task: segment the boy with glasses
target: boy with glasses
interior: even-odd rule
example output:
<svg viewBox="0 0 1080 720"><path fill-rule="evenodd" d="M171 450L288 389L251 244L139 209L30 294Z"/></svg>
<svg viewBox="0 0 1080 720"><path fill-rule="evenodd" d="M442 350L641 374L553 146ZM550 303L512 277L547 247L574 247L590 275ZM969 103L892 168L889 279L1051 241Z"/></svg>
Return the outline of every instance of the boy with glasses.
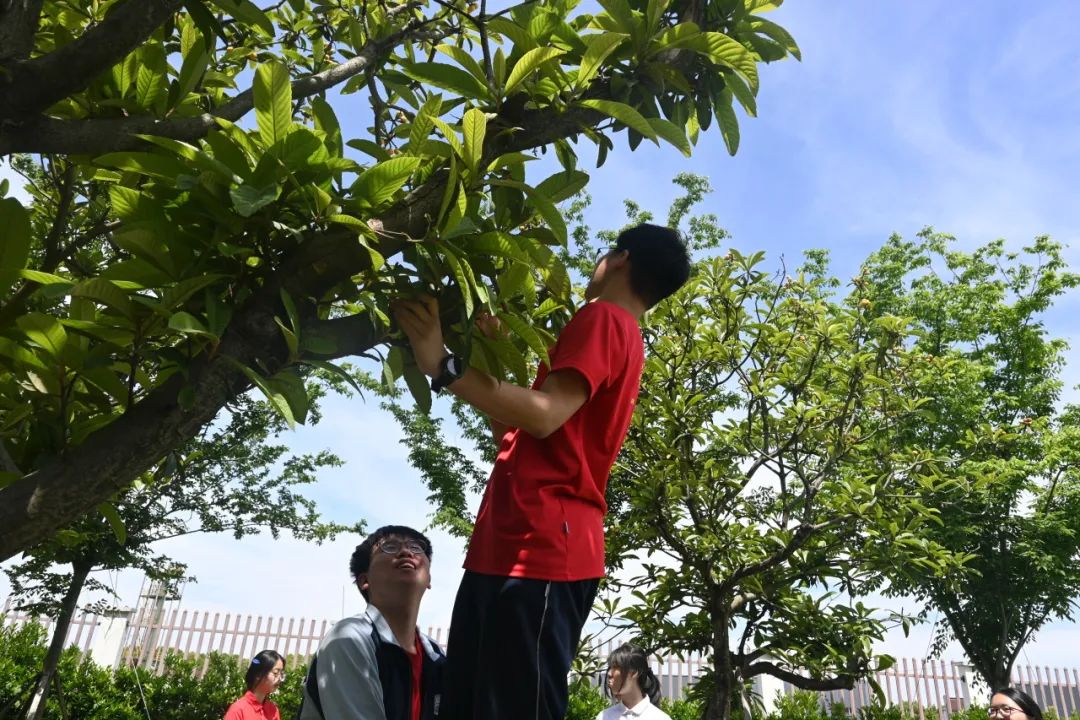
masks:
<svg viewBox="0 0 1080 720"><path fill-rule="evenodd" d="M405 526L385 526L375 531L357 547L350 560L350 573L368 605L364 613L339 621L322 640L304 681L304 696L298 720L434 720L439 713L444 655L435 641L419 632L416 625L420 603L430 584L431 543L423 534Z"/></svg>
<svg viewBox="0 0 1080 720"><path fill-rule="evenodd" d="M585 292L586 304L562 331L531 389L498 381L445 350L436 299L395 302L394 317L407 336L419 369L433 378L432 389L446 389L489 417L499 450L477 517L464 566L466 570L455 603L449 637L444 720L563 720L568 702L567 674L604 570L603 520L608 475L630 425L645 357L638 321L647 310L676 291L689 278L690 262L687 248L676 230L645 223L621 232L614 246L600 257Z"/></svg>

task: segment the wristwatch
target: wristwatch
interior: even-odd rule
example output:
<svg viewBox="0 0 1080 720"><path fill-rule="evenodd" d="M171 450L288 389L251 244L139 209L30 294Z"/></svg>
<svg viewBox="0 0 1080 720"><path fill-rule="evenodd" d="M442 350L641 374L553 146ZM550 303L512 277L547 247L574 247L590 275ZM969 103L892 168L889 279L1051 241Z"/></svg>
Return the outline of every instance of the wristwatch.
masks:
<svg viewBox="0 0 1080 720"><path fill-rule="evenodd" d="M448 354L442 360L440 364L440 374L433 379L431 383L431 388L433 392L439 392L453 383L464 375L467 365L462 357L452 354Z"/></svg>

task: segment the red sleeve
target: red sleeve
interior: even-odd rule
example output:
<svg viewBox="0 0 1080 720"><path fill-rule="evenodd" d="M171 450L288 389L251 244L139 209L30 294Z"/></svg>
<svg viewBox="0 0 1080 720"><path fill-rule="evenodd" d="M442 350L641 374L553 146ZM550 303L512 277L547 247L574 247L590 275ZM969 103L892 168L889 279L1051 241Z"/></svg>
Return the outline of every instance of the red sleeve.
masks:
<svg viewBox="0 0 1080 720"><path fill-rule="evenodd" d="M625 351L617 320L612 314L614 310L605 303L593 302L578 311L560 334L554 350L550 357L552 373L564 370L575 370L586 380L590 399L612 377L618 374L625 360Z"/></svg>

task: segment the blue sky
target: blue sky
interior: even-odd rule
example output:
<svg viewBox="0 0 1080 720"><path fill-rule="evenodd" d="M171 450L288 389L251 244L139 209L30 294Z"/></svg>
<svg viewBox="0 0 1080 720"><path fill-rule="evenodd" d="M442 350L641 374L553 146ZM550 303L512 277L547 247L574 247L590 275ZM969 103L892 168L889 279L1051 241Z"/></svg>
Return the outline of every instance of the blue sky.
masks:
<svg viewBox="0 0 1080 720"><path fill-rule="evenodd" d="M1080 131L1080 50L1074 35L1080 24L1080 2L1057 0L1033 4L999 0L964 3L813 0L791 0L771 17L792 31L803 51L804 62L786 61L763 69L758 119L742 118L742 144L735 159L728 156L714 127L689 161L669 147L642 146L631 154L621 137L604 167L591 173L589 224L597 230L622 224L622 199L633 198L662 218L677 190L669 180L685 170L709 176L715 191L701 209L715 213L741 250L765 249L773 265L783 255L792 265L806 248L829 248L839 277L850 277L861 260L894 232L910 236L928 224L957 236L961 247L974 247L1001 236L1016 248L1044 233L1068 244L1070 265L1080 269ZM170 549L201 579L186 589L185 607L334 618L362 607L358 594L348 586L347 563L354 537L323 546L217 537L177 540ZM325 421L315 429L299 429L291 439L298 451L328 447L346 459L346 467L327 472L313 494L329 517L347 522L364 517L372 528L389 521L424 526L429 512L420 480L408 465L392 418L371 404L334 398L325 404ZM434 587L425 604L421 624L447 625L460 570L461 544L435 532ZM1045 631L1025 655L1040 664L1080 665L1080 629L1060 623ZM1076 294L1062 300L1046 320L1053 334L1071 339L1080 333L1080 302ZM882 649L899 655L924 656L929 642L926 631L916 630L909 639L891 636ZM126 602L134 603L139 578L123 576L114 579ZM1080 355L1069 353L1068 384L1080 384ZM582 148L583 165L591 166L592 148ZM551 166L541 163L536 180ZM955 647L946 656L958 660Z"/></svg>

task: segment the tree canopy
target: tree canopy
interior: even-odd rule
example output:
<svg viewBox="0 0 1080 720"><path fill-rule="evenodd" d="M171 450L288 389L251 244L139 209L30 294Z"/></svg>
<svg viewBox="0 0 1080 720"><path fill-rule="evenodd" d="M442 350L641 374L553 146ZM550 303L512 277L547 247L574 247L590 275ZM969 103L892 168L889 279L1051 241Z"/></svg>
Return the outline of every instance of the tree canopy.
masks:
<svg viewBox="0 0 1080 720"><path fill-rule="evenodd" d="M735 106L754 116L761 64L800 54L789 34L762 14L781 4L762 0L606 0L588 12L571 0L530 1L500 8L458 0L347 3L291 0L260 8L249 0L93 0L25 0L0 7L0 149L29 181L30 205L0 197L0 342L3 484L0 490L0 560L34 546L126 487L199 432L227 404L254 386L290 421L304 421L308 403L303 380L314 367L333 373L335 358L368 353L384 361L387 378L404 379L422 404L429 402L425 382L393 341L386 312L390 298L422 289L444 294L445 323L465 328L479 307L498 313L513 335L498 343L455 333L477 347L471 361L496 374L522 375L526 350L542 355L551 331L567 318L570 283L558 250L567 228L556 206L588 181L578 157L593 143L601 163L621 133L632 148L644 140L667 143L688 155L702 132L717 128L732 153L740 142ZM525 174L528 161L550 149L562 169L539 181Z"/></svg>
<svg viewBox="0 0 1080 720"><path fill-rule="evenodd" d="M937 379L925 391L929 421L911 425L904 434L904 443L944 457L942 472L959 483L921 492L923 501L939 509L943 523L929 533L932 540L967 556L966 572L946 577L917 572L892 579L890 593L912 595L926 603L926 617L938 612L935 647L939 652L955 638L977 671L992 689L1008 685L1013 664L1026 643L1050 620L1073 618L1080 587L1080 407L1060 406L1066 341L1052 336L1043 321L1056 300L1080 284L1080 276L1066 268L1060 244L1042 236L1019 252L1009 252L999 240L965 253L956 248L954 238L927 229L911 242L896 236L864 263L864 274L877 311L909 316L917 333L913 348L933 363L963 359L967 372Z"/></svg>

